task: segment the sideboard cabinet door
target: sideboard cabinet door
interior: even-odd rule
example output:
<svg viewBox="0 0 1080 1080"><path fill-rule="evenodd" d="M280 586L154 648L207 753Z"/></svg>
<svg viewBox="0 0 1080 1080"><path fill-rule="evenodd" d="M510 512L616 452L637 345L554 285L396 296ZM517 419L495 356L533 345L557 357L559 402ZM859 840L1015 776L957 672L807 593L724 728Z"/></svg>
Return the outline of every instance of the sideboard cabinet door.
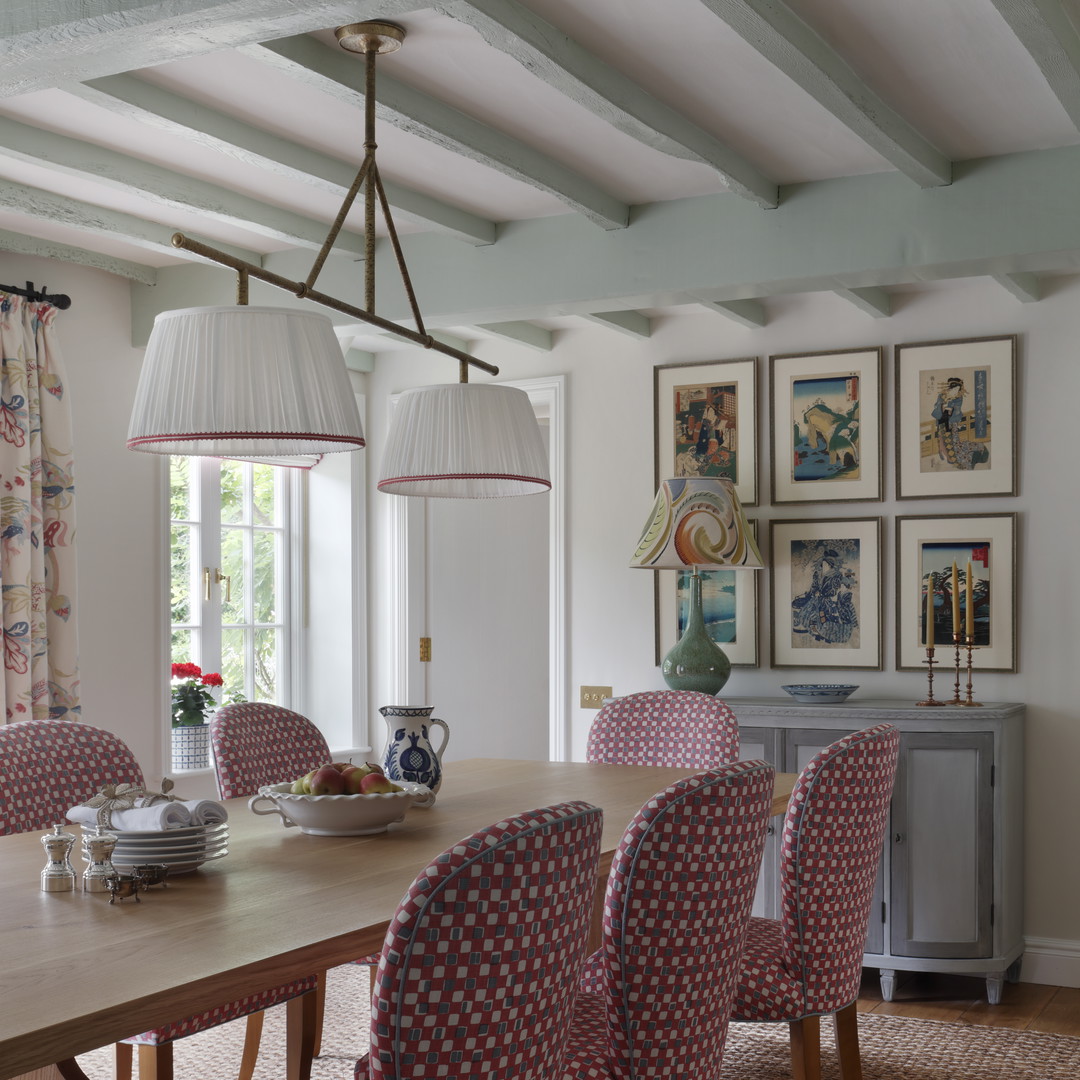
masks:
<svg viewBox="0 0 1080 1080"><path fill-rule="evenodd" d="M966 958L991 957L993 950L992 906L994 852L992 771L994 746L992 732L903 732L892 806L890 952L896 956Z"/></svg>

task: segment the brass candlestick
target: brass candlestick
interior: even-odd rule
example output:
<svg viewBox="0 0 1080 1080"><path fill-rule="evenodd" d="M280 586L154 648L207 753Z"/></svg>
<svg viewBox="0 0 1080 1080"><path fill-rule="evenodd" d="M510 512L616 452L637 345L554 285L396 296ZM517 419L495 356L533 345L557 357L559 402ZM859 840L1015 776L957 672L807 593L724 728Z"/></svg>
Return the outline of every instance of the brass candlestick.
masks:
<svg viewBox="0 0 1080 1080"><path fill-rule="evenodd" d="M927 699L916 703L917 706L930 707L945 706L947 702L936 700L933 694L933 683L934 675L933 668L935 664L935 650L933 646L926 647L928 674L928 690Z"/></svg>
<svg viewBox="0 0 1080 1080"><path fill-rule="evenodd" d="M963 703L960 696L961 666L961 647L962 637L959 632L954 632L952 636L954 645L954 661L955 671L954 694L953 699L948 703L952 705L959 705Z"/></svg>
<svg viewBox="0 0 1080 1080"><path fill-rule="evenodd" d="M957 667L957 700L953 703L965 707L981 707L983 703L973 700L973 649L974 635L968 634L965 639L967 658L966 664L967 668L966 700L959 700L959 660ZM959 656L959 645L957 651Z"/></svg>

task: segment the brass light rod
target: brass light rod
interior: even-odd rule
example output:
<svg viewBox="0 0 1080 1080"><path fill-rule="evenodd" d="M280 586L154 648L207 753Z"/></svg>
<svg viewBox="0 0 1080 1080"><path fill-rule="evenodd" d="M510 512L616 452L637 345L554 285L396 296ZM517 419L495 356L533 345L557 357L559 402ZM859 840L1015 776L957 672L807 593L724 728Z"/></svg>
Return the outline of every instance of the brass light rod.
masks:
<svg viewBox="0 0 1080 1080"><path fill-rule="evenodd" d="M292 293L299 298L307 299L356 318L427 348L457 359L464 364L474 366L492 375L500 373L498 367L477 359L469 354L438 341L429 335L420 333L328 295L311 289L303 282L294 281L190 238L179 232L172 235L173 246L193 253Z"/></svg>

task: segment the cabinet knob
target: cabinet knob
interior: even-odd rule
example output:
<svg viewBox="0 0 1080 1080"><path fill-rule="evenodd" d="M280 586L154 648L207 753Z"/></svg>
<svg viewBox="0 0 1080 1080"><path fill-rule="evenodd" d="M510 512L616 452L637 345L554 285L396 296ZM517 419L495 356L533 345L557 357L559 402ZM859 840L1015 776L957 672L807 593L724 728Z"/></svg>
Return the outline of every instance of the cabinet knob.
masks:
<svg viewBox="0 0 1080 1080"><path fill-rule="evenodd" d="M898 832L894 834L894 843L899 844L904 843L904 834Z"/></svg>

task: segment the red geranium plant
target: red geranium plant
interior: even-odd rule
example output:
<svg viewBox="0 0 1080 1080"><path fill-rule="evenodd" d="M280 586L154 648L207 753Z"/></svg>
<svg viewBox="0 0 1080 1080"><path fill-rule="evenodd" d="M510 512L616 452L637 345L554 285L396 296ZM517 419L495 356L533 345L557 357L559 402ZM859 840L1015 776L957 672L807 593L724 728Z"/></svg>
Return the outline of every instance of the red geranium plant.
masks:
<svg viewBox="0 0 1080 1080"><path fill-rule="evenodd" d="M172 725L176 727L205 725L208 721L207 710L214 708L217 704L208 687L219 687L223 685L222 675L215 673L204 674L198 665L191 663L173 663L171 671L174 682L172 689Z"/></svg>

